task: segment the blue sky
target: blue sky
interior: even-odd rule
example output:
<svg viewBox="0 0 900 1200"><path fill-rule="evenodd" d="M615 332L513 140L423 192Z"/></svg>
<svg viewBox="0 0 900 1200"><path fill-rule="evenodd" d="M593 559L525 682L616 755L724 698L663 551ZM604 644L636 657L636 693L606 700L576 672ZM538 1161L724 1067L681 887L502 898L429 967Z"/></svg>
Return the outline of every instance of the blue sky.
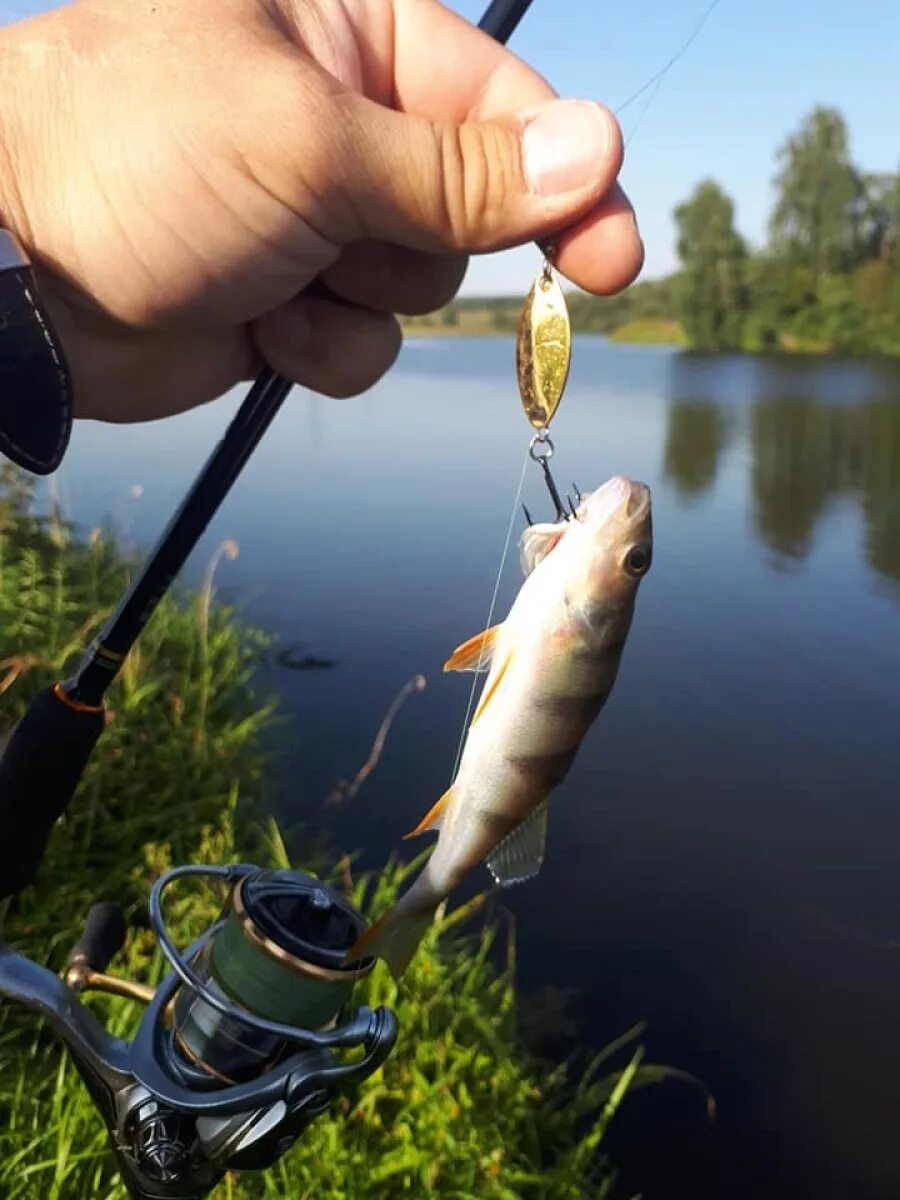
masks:
<svg viewBox="0 0 900 1200"><path fill-rule="evenodd" d="M720 0L690 48L665 77L642 116L649 92L625 109L620 118L628 141L622 179L635 205L647 249L645 278L663 275L676 265L671 211L703 176L716 178L736 201L738 228L753 242L762 241L771 204L775 149L817 102L837 106L848 119L853 157L864 170L896 170L900 162L900 0ZM545 75L561 94L598 98L616 110L681 48L710 0L632 0L618 5L608 0L535 0L511 46ZM535 269L535 252L531 247L474 261L463 289L469 293L520 292ZM0 0L0 20L8 21L50 5L39 0ZM483 0L453 0L452 6L474 21L480 14Z"/></svg>

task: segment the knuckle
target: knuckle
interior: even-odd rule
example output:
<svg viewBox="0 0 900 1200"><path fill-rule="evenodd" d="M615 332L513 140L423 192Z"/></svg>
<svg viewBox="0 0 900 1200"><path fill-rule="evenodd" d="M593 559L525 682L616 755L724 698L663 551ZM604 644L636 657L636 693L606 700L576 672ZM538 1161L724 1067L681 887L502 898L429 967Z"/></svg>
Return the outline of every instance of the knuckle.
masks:
<svg viewBox="0 0 900 1200"><path fill-rule="evenodd" d="M511 130L498 123L480 123L470 122L458 126L446 125L438 129L441 185L440 196L449 247L457 252L479 249L494 242L515 197L522 174L517 139Z"/></svg>

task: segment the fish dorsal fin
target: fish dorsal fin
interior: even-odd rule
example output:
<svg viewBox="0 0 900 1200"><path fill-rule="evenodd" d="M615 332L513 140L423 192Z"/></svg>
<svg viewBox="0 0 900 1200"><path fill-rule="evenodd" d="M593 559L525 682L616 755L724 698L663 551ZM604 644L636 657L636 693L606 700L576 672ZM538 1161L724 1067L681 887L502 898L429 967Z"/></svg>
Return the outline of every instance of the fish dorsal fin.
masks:
<svg viewBox="0 0 900 1200"><path fill-rule="evenodd" d="M546 557L559 541L565 531L565 525L561 528L559 523L552 524L537 524L529 526L523 533L520 543L520 559L523 572L526 576L530 575L537 565Z"/></svg>
<svg viewBox="0 0 900 1200"><path fill-rule="evenodd" d="M490 683L490 687L486 686L471 721L472 726L481 717L496 694L513 658L512 651L501 662L494 678Z"/></svg>
<svg viewBox="0 0 900 1200"><path fill-rule="evenodd" d="M486 860L486 864L497 884L503 888L526 881L538 874L544 861L547 829L548 802L544 801L509 834L503 839Z"/></svg>
<svg viewBox="0 0 900 1200"><path fill-rule="evenodd" d="M488 670L502 623L479 633L458 647L444 665L444 671L477 671Z"/></svg>
<svg viewBox="0 0 900 1200"><path fill-rule="evenodd" d="M453 792L453 786L450 787L433 806L419 824L411 831L404 836L404 840L413 838L427 831L439 831L444 813Z"/></svg>

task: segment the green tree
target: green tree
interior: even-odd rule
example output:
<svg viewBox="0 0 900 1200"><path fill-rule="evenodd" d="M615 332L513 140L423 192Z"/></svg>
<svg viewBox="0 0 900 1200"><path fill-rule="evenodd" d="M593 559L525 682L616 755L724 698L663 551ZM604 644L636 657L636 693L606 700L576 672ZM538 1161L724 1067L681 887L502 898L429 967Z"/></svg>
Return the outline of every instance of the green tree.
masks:
<svg viewBox="0 0 900 1200"><path fill-rule="evenodd" d="M898 177L888 172L869 172L861 175L860 180L861 191L859 203L858 231L860 259L890 261L896 231L898 195Z"/></svg>
<svg viewBox="0 0 900 1200"><path fill-rule="evenodd" d="M732 201L714 181L708 180L698 185L691 198L676 209L677 247L683 268L678 281L677 296L678 311L689 343L696 350L721 350L739 348L742 340L742 327L746 304L744 277L746 251L743 241L734 228L734 209Z"/></svg>
<svg viewBox="0 0 900 1200"><path fill-rule="evenodd" d="M772 248L793 265L809 272L814 294L823 276L852 268L860 254L860 211L864 204L864 187L849 158L847 128L842 115L833 109L818 106L779 150L777 157L781 165L775 181L779 196L770 221Z"/></svg>

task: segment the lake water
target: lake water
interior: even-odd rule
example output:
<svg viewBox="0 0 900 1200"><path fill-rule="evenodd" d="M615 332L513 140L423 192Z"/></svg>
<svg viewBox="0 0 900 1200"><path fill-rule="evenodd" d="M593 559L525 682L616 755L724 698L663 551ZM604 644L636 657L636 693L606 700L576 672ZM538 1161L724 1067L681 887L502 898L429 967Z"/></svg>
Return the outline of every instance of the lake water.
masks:
<svg viewBox="0 0 900 1200"><path fill-rule="evenodd" d="M655 560L643 585L617 688L551 806L548 860L540 879L504 897L516 917L522 986L577 989L573 1004L584 1039L599 1045L644 1019L650 1057L700 1075L718 1101L718 1119L709 1127L698 1095L670 1083L632 1099L612 1143L625 1169L621 1196L896 1198L900 1192L900 951L900 367L859 362L705 358L578 339L568 393L554 427L558 479L588 490L618 471L647 481L654 496ZM448 785L471 677L441 675L447 652L483 626L527 440L508 340L411 342L388 380L362 399L336 402L295 392L220 513L187 572L197 580L216 543L234 537L241 557L218 567L219 590L283 640L336 663L330 671L271 670L292 718L282 733L280 810L286 819L324 823L339 849L361 850L363 866L381 862ZM152 539L237 406L236 394L202 411L140 429L81 425L58 483L63 506L84 526L110 514L131 539ZM400 710L381 762L353 803L323 815L323 797L364 762L382 715L402 684L419 671L429 684ZM549 502L532 467L524 496L537 519L549 519ZM513 553L500 586L501 614L520 582Z"/></svg>

